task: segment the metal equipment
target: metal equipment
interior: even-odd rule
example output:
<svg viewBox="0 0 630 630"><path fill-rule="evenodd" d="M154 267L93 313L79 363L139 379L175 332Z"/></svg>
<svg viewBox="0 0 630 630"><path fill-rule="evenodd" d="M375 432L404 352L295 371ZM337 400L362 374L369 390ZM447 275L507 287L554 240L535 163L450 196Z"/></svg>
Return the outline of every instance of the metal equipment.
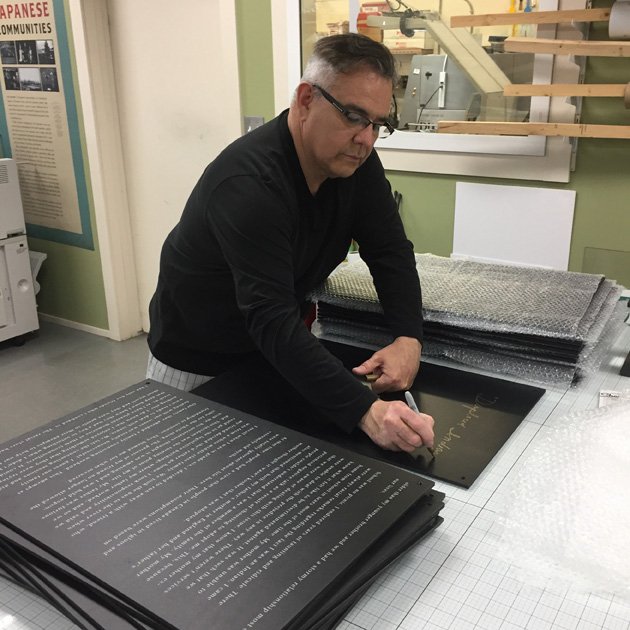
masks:
<svg viewBox="0 0 630 630"><path fill-rule="evenodd" d="M34 286L23 211L15 161L11 159L0 159L0 342L13 338L18 339L23 335L39 328Z"/></svg>
<svg viewBox="0 0 630 630"><path fill-rule="evenodd" d="M434 131L439 120L477 120L522 121L528 117L530 99L526 97L506 98L500 93L482 93L456 62L447 55L441 55L414 55L411 60L405 95L400 109L399 129L423 131ZM531 82L533 73L533 56L524 54L495 53L488 56L512 82L521 83Z"/></svg>

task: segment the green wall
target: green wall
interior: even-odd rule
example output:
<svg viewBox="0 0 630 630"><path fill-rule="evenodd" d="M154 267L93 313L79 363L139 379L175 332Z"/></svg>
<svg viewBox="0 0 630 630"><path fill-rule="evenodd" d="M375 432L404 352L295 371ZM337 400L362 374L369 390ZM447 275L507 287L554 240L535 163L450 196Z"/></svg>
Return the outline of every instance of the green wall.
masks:
<svg viewBox="0 0 630 630"><path fill-rule="evenodd" d="M42 287L36 298L39 312L104 330L108 330L108 322L102 272L98 250L93 251L40 239L28 238L30 251L46 252L47 258L43 264L37 279Z"/></svg>
<svg viewBox="0 0 630 630"><path fill-rule="evenodd" d="M630 140L580 139L578 146L575 171L569 184L553 184L519 180L408 173L389 171L388 176L393 188L404 195L401 212L409 236L414 243L416 251L447 256L451 254L454 219L455 187L456 181L568 189L576 191L576 204L569 266L570 270L604 274L630 287ZM247 47L241 60L241 85L260 85L263 67L267 73L265 80L270 88L273 83L272 68L260 61L266 55L271 56L271 33L267 28L255 29L260 14L268 15L271 0L239 0L239 33L247 33ZM625 109L621 99L591 98L583 101L582 122L606 124L630 124L630 110ZM591 83L626 83L630 74L630 59L591 58L587 61L585 81ZM250 90L244 103L244 114L254 115L273 110L273 95L268 89L255 93ZM607 23L593 23L589 39L607 39ZM611 0L595 0L593 7L611 6Z"/></svg>
<svg viewBox="0 0 630 630"><path fill-rule="evenodd" d="M273 60L272 55L271 20L271 8L269 0L235 0L237 27L237 39L239 62L241 108L242 116L263 116L266 122L274 116Z"/></svg>

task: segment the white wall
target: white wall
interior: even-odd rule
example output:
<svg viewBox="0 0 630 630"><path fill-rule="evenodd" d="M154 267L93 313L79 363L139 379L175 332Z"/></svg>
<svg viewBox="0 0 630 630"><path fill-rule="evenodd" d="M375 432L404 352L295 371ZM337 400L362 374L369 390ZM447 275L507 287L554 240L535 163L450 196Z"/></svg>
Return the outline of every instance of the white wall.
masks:
<svg viewBox="0 0 630 630"><path fill-rule="evenodd" d="M123 153L143 327L148 330L147 306L156 284L160 248L165 237L178 220L188 195L204 168L222 148L241 133L236 30L234 0L179 0L173 3L162 0L107 0Z"/></svg>

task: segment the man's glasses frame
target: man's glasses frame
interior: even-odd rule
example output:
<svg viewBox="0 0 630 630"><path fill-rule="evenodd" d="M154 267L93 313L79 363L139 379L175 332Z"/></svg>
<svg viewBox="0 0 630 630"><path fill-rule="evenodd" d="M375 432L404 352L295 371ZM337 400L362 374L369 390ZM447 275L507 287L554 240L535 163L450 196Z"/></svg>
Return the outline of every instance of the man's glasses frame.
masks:
<svg viewBox="0 0 630 630"><path fill-rule="evenodd" d="M373 121L363 114L347 109L325 90L317 84L312 84L331 105L337 109L352 126L361 127L362 130L371 125L373 130L374 135L382 138L390 135L396 130L389 121L377 122Z"/></svg>

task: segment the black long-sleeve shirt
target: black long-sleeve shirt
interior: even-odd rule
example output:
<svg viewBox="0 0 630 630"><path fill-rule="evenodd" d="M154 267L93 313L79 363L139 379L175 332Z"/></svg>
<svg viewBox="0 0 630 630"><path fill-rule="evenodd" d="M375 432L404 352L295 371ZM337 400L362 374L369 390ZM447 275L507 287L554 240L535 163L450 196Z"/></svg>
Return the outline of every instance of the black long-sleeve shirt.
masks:
<svg viewBox="0 0 630 630"><path fill-rule="evenodd" d="M284 114L230 144L207 168L190 195L179 223L169 234L162 249L157 290L151 302L149 347L159 360L175 368L199 374L216 375L257 350L328 420L347 430L352 430L377 397L359 382L311 335L302 318L306 296L345 258L352 238L359 244L361 256L369 266L392 335L422 338L421 293L411 244L407 239L381 164L375 151L351 177L326 180L315 195L310 194Z"/></svg>

